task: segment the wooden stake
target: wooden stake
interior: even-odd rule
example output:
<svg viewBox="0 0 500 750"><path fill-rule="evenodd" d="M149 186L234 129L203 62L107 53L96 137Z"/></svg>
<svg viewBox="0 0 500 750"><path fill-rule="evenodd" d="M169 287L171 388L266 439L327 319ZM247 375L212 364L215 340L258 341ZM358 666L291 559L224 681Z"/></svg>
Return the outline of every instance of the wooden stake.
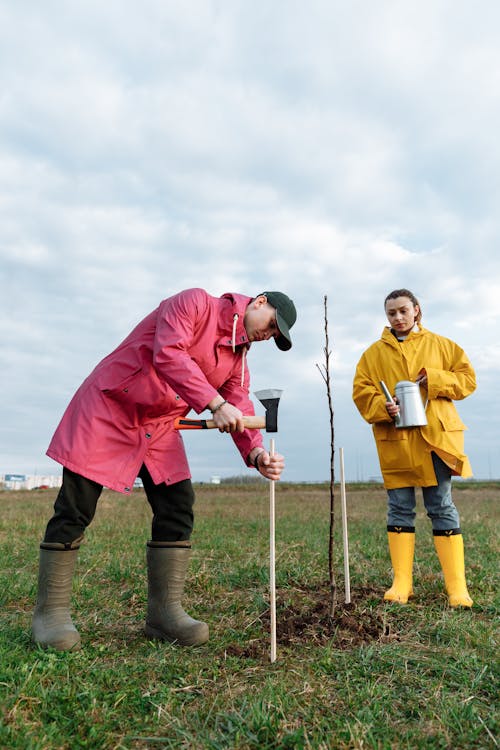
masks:
<svg viewBox="0 0 500 750"><path fill-rule="evenodd" d="M345 586L345 604L351 603L350 588L349 557L348 536L347 523L346 500L344 465L344 452L343 448L339 448L340 468L341 490L342 527L343 533L344 564Z"/></svg>
<svg viewBox="0 0 500 750"><path fill-rule="evenodd" d="M276 659L276 595L275 572L275 481L270 479L270 613L271 635L271 641L270 660L272 664ZM275 452L275 441L271 437L270 444L270 456L273 457Z"/></svg>

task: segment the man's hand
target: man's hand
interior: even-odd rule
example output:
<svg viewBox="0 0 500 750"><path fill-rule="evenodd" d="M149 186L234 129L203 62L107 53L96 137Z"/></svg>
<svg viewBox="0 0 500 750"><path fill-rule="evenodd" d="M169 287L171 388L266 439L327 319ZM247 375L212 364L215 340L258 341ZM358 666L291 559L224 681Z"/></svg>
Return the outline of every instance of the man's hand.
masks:
<svg viewBox="0 0 500 750"><path fill-rule="evenodd" d="M261 475L270 480L276 481L279 480L285 465L283 455L277 454L271 457L269 453L264 449L258 454L256 467Z"/></svg>
<svg viewBox="0 0 500 750"><path fill-rule="evenodd" d="M242 413L238 408L227 402L225 402L222 406L218 407L213 414L212 418L217 428L221 432L225 432L229 433L234 432L243 432L245 428Z"/></svg>

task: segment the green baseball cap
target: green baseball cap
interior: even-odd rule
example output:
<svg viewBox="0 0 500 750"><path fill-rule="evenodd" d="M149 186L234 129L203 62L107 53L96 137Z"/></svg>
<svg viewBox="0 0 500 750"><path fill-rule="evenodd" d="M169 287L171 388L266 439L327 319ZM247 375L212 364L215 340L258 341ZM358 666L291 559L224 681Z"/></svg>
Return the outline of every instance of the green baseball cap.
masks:
<svg viewBox="0 0 500 750"><path fill-rule="evenodd" d="M276 320L281 335L275 339L276 344L280 350L287 351L292 347L292 343L289 329L293 326L296 321L297 315L295 306L292 300L284 293L278 291L262 292L267 299L268 303L272 305L276 310Z"/></svg>

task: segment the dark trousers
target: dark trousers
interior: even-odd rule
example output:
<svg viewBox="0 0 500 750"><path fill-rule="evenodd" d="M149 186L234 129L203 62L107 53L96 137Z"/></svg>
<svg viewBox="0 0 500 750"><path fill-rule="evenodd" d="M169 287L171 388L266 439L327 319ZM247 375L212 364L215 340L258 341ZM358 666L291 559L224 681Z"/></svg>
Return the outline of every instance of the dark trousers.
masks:
<svg viewBox="0 0 500 750"><path fill-rule="evenodd" d="M54 543L70 543L81 536L94 517L98 500L101 494L103 486L63 467L63 481L54 505L54 514L47 526L43 542ZM143 465L139 474L142 480L147 499L153 511L152 528L152 541L184 541L190 538L194 523L193 507L195 498L192 484L189 479L170 485L163 483L155 485L145 465Z"/></svg>

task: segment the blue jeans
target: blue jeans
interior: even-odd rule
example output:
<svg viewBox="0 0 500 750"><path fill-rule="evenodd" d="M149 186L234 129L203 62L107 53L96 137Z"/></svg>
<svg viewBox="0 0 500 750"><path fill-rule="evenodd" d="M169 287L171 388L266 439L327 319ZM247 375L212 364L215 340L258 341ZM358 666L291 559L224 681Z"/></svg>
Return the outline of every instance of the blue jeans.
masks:
<svg viewBox="0 0 500 750"><path fill-rule="evenodd" d="M451 492L451 472L449 467L433 452L432 457L437 482L437 486L422 487L424 503L428 516L432 522L433 531L441 531L460 528L459 514L453 502ZM415 487L404 487L388 490L388 503L387 526L414 528L416 512Z"/></svg>

